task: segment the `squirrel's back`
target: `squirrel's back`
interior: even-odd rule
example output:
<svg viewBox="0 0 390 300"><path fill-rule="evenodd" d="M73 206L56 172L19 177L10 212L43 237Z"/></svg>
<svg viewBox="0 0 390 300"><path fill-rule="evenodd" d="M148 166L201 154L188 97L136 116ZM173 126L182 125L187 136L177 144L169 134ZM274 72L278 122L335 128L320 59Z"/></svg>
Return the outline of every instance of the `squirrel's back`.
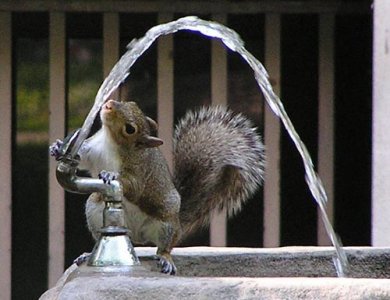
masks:
<svg viewBox="0 0 390 300"><path fill-rule="evenodd" d="M174 138L174 183L181 196L181 208L180 217L184 235L201 226L206 225L209 221L210 210L217 208L221 209L226 207L230 216L240 210L242 204L253 194L263 181L264 165L264 147L260 137L250 121L240 114L235 114L225 108L219 106L215 107L205 107L195 112L189 112L180 122L176 128Z"/></svg>

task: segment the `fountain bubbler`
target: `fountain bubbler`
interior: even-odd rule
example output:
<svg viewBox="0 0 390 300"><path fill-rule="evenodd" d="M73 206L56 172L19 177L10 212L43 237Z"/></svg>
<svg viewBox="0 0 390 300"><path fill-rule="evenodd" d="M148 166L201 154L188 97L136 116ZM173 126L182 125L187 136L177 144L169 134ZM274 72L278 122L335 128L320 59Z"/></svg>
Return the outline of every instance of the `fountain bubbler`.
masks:
<svg viewBox="0 0 390 300"><path fill-rule="evenodd" d="M101 267L114 266L129 266L140 265L139 261L129 237L125 221L124 211L122 207L123 194L121 182L113 180L108 184L99 179L83 177L77 176L76 171L80 161L78 155L72 156L71 152L78 135L80 131L76 131L65 139L63 145L59 150L60 152L59 160L56 171L56 176L58 181L64 189L70 192L83 194L87 194L95 192L101 193L105 206L103 213L103 226L100 231L100 236L87 262L87 266Z"/></svg>

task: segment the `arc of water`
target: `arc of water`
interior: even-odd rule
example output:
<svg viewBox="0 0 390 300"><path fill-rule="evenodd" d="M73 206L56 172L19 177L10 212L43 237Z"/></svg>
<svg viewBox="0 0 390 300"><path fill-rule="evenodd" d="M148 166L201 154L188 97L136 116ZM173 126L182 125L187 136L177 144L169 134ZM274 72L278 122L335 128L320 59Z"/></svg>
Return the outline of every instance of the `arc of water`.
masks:
<svg viewBox="0 0 390 300"><path fill-rule="evenodd" d="M127 46L128 50L119 60L101 86L95 98L95 102L82 127L79 135L71 151L72 158L76 155L82 143L89 134L93 121L101 107L108 99L109 95L125 80L130 73L130 69L138 58L145 52L158 37L174 33L181 30L187 30L199 32L204 35L222 40L226 47L235 52L241 55L254 71L255 78L268 104L276 115L280 118L284 126L294 143L303 161L305 172L305 178L310 190L320 209L322 218L327 232L336 250L335 265L339 277L343 277L347 275L348 271L348 263L347 258L330 222L325 209L327 201L327 196L321 181L314 169L313 163L309 153L305 145L300 138L287 114L279 97L275 94L269 81L267 72L263 65L249 52L244 48L244 43L236 32L229 28L219 23L204 20L191 16L178 19L178 20L155 26L148 30L144 37L139 39L135 39Z"/></svg>

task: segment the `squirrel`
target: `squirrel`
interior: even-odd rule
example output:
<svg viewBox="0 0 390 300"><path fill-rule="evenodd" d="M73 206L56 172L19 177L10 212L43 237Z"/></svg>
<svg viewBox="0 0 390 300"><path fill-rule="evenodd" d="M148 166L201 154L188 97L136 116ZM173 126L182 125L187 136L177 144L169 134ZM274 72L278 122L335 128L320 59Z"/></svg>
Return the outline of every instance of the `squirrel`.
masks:
<svg viewBox="0 0 390 300"><path fill-rule="evenodd" d="M107 183L116 178L122 184L124 197L123 204L132 241L137 244L152 243L157 246L157 255L161 272L174 275L177 271L170 252L180 240L200 227L208 224L211 210L216 209L226 208L230 216L239 211L243 203L253 194L263 181L264 169L264 146L252 123L241 114L236 114L224 107L203 107L196 111L189 111L174 129L174 169L172 177L165 160L158 147L164 143L161 139L152 135L157 131L157 123L145 115L135 102L122 102L109 100L103 106L100 112L102 126L100 130L84 141L79 151L80 161L78 168L88 170L93 178L97 176ZM88 228L97 240L102 223L104 203L100 193L92 193L86 203L86 216ZM62 143L58 139L51 149L51 154L56 156L56 150Z"/></svg>

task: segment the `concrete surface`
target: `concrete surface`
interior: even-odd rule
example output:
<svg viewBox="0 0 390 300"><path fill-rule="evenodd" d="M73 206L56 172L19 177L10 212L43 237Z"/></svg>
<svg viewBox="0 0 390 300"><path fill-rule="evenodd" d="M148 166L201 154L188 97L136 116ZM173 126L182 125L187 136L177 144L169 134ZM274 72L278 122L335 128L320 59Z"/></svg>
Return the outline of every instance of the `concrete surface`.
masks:
<svg viewBox="0 0 390 300"><path fill-rule="evenodd" d="M280 299L390 299L390 248L373 248L367 247L345 248L351 264L351 275L358 278L335 278L335 273L332 261L333 249L328 247L291 247L271 249L225 248L197 247L193 248L176 248L173 253L179 272L179 276L168 276L156 272L154 258L155 248L135 248L142 262L142 266L116 272L114 268L93 268L84 266L78 267L72 265L64 274L55 287L45 293L39 300L70 299L143 299Z"/></svg>

